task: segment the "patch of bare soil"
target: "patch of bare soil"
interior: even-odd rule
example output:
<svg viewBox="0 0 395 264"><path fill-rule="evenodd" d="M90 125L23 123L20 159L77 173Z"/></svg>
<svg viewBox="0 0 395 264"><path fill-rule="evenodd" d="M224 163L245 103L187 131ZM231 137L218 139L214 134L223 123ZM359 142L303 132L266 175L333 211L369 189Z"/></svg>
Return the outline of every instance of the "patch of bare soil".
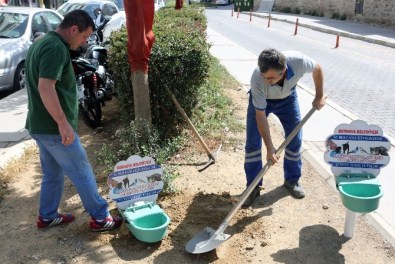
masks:
<svg viewBox="0 0 395 264"><path fill-rule="evenodd" d="M238 144L224 144L216 163L202 172L198 172L196 166L207 160L207 156L197 143L179 153L179 157L171 161L178 169L180 176L175 182L180 192L175 195L161 197L158 202L171 218L167 236L160 242L152 244L143 243L134 238L124 224L119 230L98 234L91 232L88 227L88 216L84 211L75 189L67 180L60 211L65 212L74 212L77 216L76 221L68 225L55 227L47 230L37 230L35 223L37 215L41 172L38 155L29 160L23 161L24 167L21 173L15 176L10 187L10 194L0 203L0 240L0 263L178 263L358 263L395 263L395 250L359 215L357 219L355 234L352 239L346 239L343 235L345 210L336 191L326 184L307 162L305 162L301 181L307 192L306 198L301 200L293 199L283 187L282 164L277 164L270 168L264 177L264 186L259 197L252 207L238 211L225 232L231 236L228 240L211 252L199 255L188 254L185 250L186 243L207 226L217 229L232 208L245 187L245 179L243 169L244 133L235 133L227 132ZM108 199L105 173L102 165L98 163L94 152L105 142L112 142L117 126L118 117L116 98L103 108L104 113L103 128L93 131L81 124L79 134L86 147L98 178L101 193ZM240 120L244 120L247 103L247 96L241 89L237 91L228 89L227 92L239 110L235 113ZM278 146L284 138L273 123L273 136ZM214 149L222 142L211 142L210 147ZM115 203L109 202L116 213Z"/></svg>

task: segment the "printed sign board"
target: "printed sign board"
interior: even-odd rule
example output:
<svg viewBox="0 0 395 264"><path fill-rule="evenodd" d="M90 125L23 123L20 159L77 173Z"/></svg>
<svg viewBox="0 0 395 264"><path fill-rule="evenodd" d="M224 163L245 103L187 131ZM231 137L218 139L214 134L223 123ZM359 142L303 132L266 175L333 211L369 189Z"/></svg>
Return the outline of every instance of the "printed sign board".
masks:
<svg viewBox="0 0 395 264"><path fill-rule="evenodd" d="M126 161L120 161L115 165L113 173L109 175L107 181L109 188L109 197L117 203L118 208L124 210L139 201L155 202L160 191L162 190L163 186L162 176L163 172L162 168L158 165L155 162L151 157L142 157L135 155L129 157Z"/></svg>
<svg viewBox="0 0 395 264"><path fill-rule="evenodd" d="M331 165L332 172L337 176L343 173L370 173L376 176L379 174L381 168L385 166L389 163L390 158L388 153L391 146L390 140L383 136L383 132L381 128L375 125L369 125L365 122L361 120L356 120L348 124L341 124L335 128L335 133L326 138L326 151L324 155L325 161Z"/></svg>

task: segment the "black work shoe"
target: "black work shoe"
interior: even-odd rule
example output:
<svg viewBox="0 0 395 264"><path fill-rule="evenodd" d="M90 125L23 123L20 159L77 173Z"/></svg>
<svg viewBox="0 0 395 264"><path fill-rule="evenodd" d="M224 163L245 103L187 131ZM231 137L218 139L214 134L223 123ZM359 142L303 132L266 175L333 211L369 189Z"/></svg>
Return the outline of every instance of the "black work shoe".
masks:
<svg viewBox="0 0 395 264"><path fill-rule="evenodd" d="M247 198L243 204L242 206L245 207L251 206L256 198L260 196L260 187L258 186L256 186L251 193Z"/></svg>
<svg viewBox="0 0 395 264"><path fill-rule="evenodd" d="M303 198L305 197L305 193L303 187L297 182L293 183L286 180L284 181L284 185L288 190L291 194L293 196L296 198Z"/></svg>

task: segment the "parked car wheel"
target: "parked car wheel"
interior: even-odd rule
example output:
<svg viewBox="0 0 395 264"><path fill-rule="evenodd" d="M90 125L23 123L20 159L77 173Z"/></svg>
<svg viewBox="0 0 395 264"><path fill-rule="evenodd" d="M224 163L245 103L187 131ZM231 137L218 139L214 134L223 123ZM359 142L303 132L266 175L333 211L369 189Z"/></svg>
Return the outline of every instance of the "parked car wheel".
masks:
<svg viewBox="0 0 395 264"><path fill-rule="evenodd" d="M26 80L25 67L24 62L23 62L19 64L15 72L14 78L14 82L13 87L14 91L15 91L26 88Z"/></svg>

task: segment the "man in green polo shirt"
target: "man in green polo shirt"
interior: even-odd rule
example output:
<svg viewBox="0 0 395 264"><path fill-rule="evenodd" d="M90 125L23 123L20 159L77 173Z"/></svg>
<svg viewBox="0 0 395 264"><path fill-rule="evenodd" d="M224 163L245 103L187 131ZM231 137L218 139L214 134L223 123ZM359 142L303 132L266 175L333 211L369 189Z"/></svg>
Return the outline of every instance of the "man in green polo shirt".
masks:
<svg viewBox="0 0 395 264"><path fill-rule="evenodd" d="M93 21L85 11L75 10L66 15L56 31L50 32L33 43L28 52L26 60L26 73L28 97L28 112L26 126L31 136L36 142L40 151L40 158L43 175L41 185L39 215L36 226L41 229L56 225L70 223L76 217L72 214L60 214L58 210L64 186L64 177L66 174L78 191L84 207L90 216L90 227L92 231L103 231L115 229L121 226L123 221L121 217L111 215L108 210L108 202L99 194L95 176L84 149L76 132L78 123L78 110L76 81L68 49L74 50L86 43L87 39L95 28Z"/></svg>

